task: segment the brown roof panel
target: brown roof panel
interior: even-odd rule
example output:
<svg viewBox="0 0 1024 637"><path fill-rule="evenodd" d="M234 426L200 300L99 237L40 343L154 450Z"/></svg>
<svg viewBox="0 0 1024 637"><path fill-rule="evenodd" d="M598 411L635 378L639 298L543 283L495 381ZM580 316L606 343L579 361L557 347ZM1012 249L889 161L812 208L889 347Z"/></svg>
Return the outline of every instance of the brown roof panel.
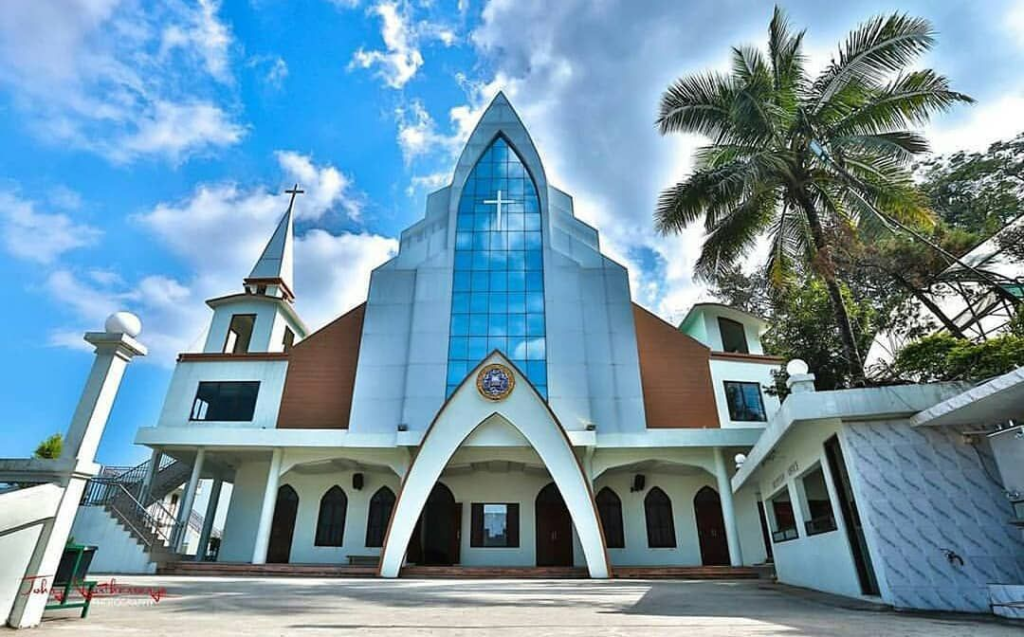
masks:
<svg viewBox="0 0 1024 637"><path fill-rule="evenodd" d="M344 429L348 428L365 308L363 303L296 344L287 355L289 361L277 425L278 429Z"/></svg>
<svg viewBox="0 0 1024 637"><path fill-rule="evenodd" d="M710 349L645 309L634 303L634 317L647 428L719 428L719 423L710 369Z"/></svg>

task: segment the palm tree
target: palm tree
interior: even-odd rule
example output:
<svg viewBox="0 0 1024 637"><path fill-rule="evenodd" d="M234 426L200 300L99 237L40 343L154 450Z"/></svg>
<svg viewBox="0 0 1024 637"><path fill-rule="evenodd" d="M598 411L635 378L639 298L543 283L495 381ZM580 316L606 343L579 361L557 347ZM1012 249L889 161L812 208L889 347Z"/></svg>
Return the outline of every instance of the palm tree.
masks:
<svg viewBox="0 0 1024 637"><path fill-rule="evenodd" d="M837 56L816 78L808 77L802 50L804 31L792 32L784 12L776 6L770 25L767 53L750 46L734 47L731 73L700 73L679 79L663 93L657 123L661 133L698 133L713 141L696 152L696 168L686 179L661 193L654 220L660 233L675 233L702 219L706 235L694 274L710 282L750 252L765 237L772 247L765 266L772 284L782 287L796 272L809 269L825 282L846 360L854 379L863 379L863 364L831 253L843 238L895 227L929 227L933 218L910 176L911 158L928 150L927 141L911 129L926 122L931 115L972 99L950 89L947 79L928 69L908 70L908 66L934 45L934 33L929 21L900 14L874 17L849 33Z"/></svg>

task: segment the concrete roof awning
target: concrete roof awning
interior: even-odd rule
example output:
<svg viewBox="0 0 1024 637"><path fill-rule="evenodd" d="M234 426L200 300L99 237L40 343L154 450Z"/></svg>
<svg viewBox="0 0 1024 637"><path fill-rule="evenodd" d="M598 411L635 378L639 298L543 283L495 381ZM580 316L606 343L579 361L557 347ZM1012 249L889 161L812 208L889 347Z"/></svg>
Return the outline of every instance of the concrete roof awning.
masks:
<svg viewBox="0 0 1024 637"><path fill-rule="evenodd" d="M1024 420L1024 366L972 388L920 412L913 416L910 421L913 426L976 425L983 426L1011 420Z"/></svg>

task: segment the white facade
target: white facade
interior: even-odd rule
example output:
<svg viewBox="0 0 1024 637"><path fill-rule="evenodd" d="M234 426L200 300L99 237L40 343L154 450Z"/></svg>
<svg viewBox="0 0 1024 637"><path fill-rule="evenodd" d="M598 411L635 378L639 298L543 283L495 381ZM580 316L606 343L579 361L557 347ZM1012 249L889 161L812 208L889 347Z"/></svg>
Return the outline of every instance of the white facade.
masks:
<svg viewBox="0 0 1024 637"><path fill-rule="evenodd" d="M181 355L158 423L140 430L135 441L191 463L201 452L203 479L221 478L233 486L218 560L340 564L379 559L380 574L395 577L433 532L417 522L441 483L462 516L442 557L463 566L585 566L593 577L608 577L617 566L747 565L762 562L766 556L755 491L729 489L734 454L749 450L778 406L764 391L780 361L763 355L760 319L727 308L700 307L681 331L663 324L660 336L693 343L694 361L675 361L673 371L685 375L699 370L687 387L708 399L711 423L683 409L670 422L672 429L649 429L647 406L673 398L671 388L645 386L643 357L657 354L657 344L638 333L626 269L600 253L598 232L574 217L572 197L549 184L538 151L504 96L498 96L482 117L453 172L452 184L428 196L425 217L402 233L399 254L373 272L354 354L348 350L321 350L317 363L299 362L319 347L339 347L335 335L306 334L290 303L291 283L274 272L290 272L290 256L272 246L290 246L288 214L240 294L217 299L203 353ZM537 196L545 340L540 392L508 340L510 351L499 349L475 360L458 389L448 371L460 236L458 220L475 168L499 138L520 162ZM302 406L335 391L317 384L318 371L354 355L349 406L323 429L301 428L308 416ZM202 384L259 382L250 415L210 420L196 407ZM518 546L477 546L474 505L497 503L517 509ZM477 391L477 371L485 360L511 369L515 389L503 400L489 401ZM385 485L395 496L383 547L367 546L371 499ZM560 514L543 513L537 498L553 483L570 520L571 549L564 534L550 547L542 537ZM755 418L731 419L724 382L747 382L760 398ZM619 499L623 548L609 548L597 492L609 487ZM743 357L724 352L715 317L721 313L742 325L748 350ZM228 327L236 314L256 314L248 352L225 352ZM321 500L337 486L345 495L343 534L322 520ZM648 496L655 488L669 500L672 511L649 509L665 528L651 536ZM298 351L282 347L285 326L295 332ZM699 521L695 497L712 498ZM648 361L647 374L667 373ZM306 415L290 421L286 408ZM636 480L646 480L644 489L630 490ZM516 239L513 229L504 239L510 247Z"/></svg>

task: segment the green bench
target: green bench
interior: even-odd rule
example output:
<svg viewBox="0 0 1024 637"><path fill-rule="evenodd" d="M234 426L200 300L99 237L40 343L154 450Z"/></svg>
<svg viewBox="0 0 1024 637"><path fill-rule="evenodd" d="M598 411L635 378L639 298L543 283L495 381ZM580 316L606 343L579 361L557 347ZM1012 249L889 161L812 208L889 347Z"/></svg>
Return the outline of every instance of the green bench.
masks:
<svg viewBox="0 0 1024 637"><path fill-rule="evenodd" d="M46 605L44 610L60 610L74 608L82 608L81 617L86 619L97 582L84 580L89 568L97 547L74 544L67 544L63 553L51 589L57 601ZM72 592L78 592L79 596L72 600Z"/></svg>

